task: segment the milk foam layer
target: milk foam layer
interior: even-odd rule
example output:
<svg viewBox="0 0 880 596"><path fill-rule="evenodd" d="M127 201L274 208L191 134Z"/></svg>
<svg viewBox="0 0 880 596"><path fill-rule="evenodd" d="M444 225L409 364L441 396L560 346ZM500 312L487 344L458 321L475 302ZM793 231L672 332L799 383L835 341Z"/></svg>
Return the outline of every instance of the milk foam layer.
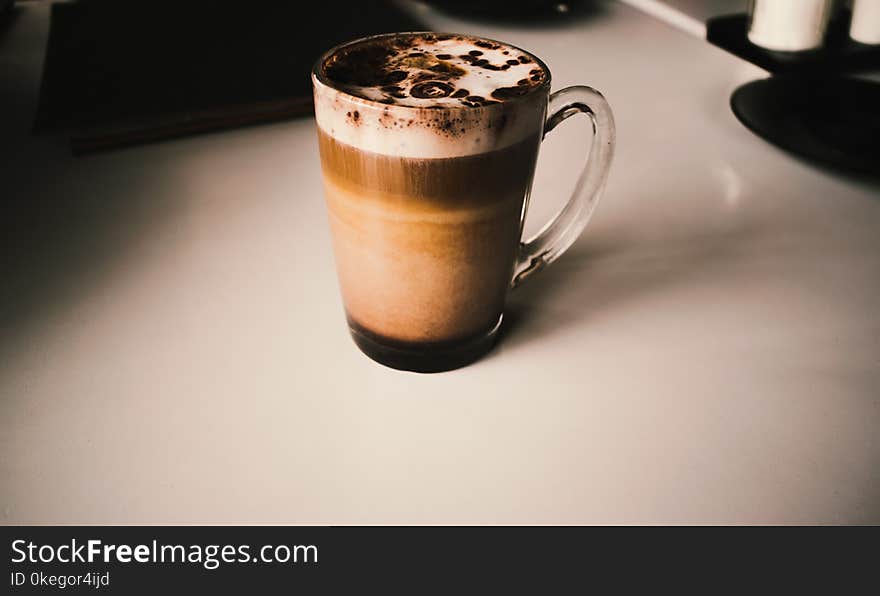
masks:
<svg viewBox="0 0 880 596"><path fill-rule="evenodd" d="M541 132L545 110L549 73L538 60L524 51L492 41L458 35L418 33L374 37L339 48L319 64L314 75L316 120L322 130L339 141L360 149L381 154L405 157L444 158L476 154L503 148Z"/></svg>
<svg viewBox="0 0 880 596"><path fill-rule="evenodd" d="M336 87L363 98L390 104L417 107L441 106L460 107L475 107L504 101L524 95L544 82L546 73L533 57L523 51L491 41L445 34L410 34L374 38L343 48L328 58L323 65L325 75Z"/></svg>

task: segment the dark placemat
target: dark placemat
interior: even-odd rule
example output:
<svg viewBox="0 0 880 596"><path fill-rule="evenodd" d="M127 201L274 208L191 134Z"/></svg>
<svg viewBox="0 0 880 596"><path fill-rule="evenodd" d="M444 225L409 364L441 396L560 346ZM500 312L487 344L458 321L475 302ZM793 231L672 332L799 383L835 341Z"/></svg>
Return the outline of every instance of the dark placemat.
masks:
<svg viewBox="0 0 880 596"><path fill-rule="evenodd" d="M821 164L880 177L880 84L857 79L832 76L806 76L786 74L748 83L738 88L731 98L731 106L736 116L751 130L766 140L784 149Z"/></svg>
<svg viewBox="0 0 880 596"><path fill-rule="evenodd" d="M310 72L313 62L325 50L341 42L366 35L391 31L424 29L423 25L389 2L367 1L358 3L284 2L261 0L234 3L200 0L169 2L134 0L83 0L52 5L50 34L34 132L64 131L71 135L74 151L85 152L163 139L182 135L312 114Z"/></svg>
<svg viewBox="0 0 880 596"><path fill-rule="evenodd" d="M842 11L829 24L824 46L814 50L799 52L781 52L764 49L751 43L747 37L748 15L742 14L724 16L711 19L707 22L707 41L772 73L835 73L880 70L880 46L869 46L852 41L848 36L849 16L848 11Z"/></svg>

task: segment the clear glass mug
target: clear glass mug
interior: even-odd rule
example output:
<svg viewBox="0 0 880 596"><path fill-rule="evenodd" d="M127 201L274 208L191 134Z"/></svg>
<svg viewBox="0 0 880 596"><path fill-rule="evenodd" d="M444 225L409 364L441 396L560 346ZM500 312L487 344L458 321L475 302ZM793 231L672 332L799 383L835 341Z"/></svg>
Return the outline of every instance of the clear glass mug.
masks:
<svg viewBox="0 0 880 596"><path fill-rule="evenodd" d="M352 338L365 355L392 368L422 372L456 369L477 359L493 346L500 328L507 293L556 259L577 239L596 207L608 173L614 149L615 129L611 109L601 94L588 86L574 86L550 93L550 71L538 57L507 43L453 34L406 32L364 38L333 48L318 60L312 72L316 117L327 210L341 292ZM532 238L521 239L539 147L546 134L574 114L584 114L593 122L590 155L578 178L573 195L559 213ZM353 84L364 70L347 68L378 47L419 48L400 59L404 70L383 71L382 87L371 87L369 93ZM484 85L500 75L509 79L519 69L530 73L515 86L501 87L488 96L464 95L462 81ZM447 62L447 48L477 47L459 57L466 69Z"/></svg>

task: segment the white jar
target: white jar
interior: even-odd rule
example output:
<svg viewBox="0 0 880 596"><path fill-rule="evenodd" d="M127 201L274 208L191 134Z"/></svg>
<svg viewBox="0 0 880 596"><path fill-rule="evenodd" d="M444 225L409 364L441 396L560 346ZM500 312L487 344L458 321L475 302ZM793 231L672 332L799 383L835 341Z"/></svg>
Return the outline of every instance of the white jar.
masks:
<svg viewBox="0 0 880 596"><path fill-rule="evenodd" d="M880 44L880 0L853 0L852 19L850 27L850 36L852 39L865 44Z"/></svg>
<svg viewBox="0 0 880 596"><path fill-rule="evenodd" d="M750 0L751 18L748 33L749 40L754 44L770 50L781 51L801 51L819 48L823 43L828 23L835 0Z"/></svg>

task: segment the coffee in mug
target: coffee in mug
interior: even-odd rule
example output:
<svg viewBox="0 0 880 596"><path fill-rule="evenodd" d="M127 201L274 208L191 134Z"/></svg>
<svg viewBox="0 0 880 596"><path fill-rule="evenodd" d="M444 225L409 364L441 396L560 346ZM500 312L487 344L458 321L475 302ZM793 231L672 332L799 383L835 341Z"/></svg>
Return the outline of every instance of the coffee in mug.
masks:
<svg viewBox="0 0 880 596"><path fill-rule="evenodd" d="M615 134L610 110L600 94L587 87L572 87L550 95L550 69L536 56L506 43L464 35L417 32L380 35L354 41L328 51L315 65L312 78L324 187L339 282L351 334L359 348L374 360L395 368L425 372L453 369L479 358L495 343L509 290L558 256L576 239L590 215L606 178ZM590 159L567 206L535 239L519 241L541 140L555 125L576 112L593 118L595 137Z"/></svg>

